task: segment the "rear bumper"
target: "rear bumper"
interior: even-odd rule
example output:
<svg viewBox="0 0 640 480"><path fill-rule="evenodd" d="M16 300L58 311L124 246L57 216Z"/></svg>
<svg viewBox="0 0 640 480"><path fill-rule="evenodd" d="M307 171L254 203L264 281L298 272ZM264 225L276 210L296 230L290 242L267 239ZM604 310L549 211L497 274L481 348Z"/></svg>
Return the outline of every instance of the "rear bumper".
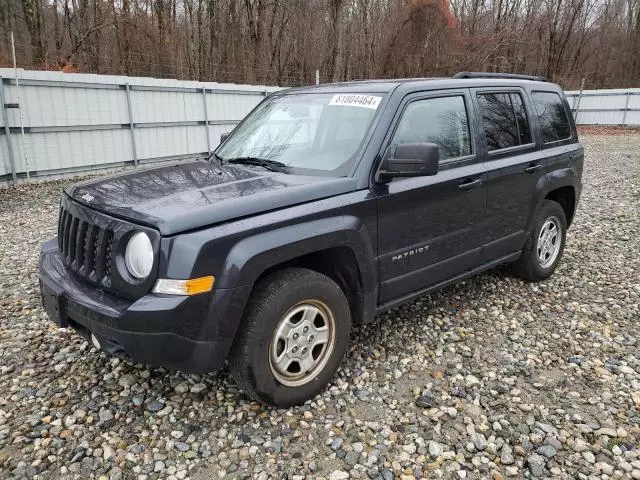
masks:
<svg viewBox="0 0 640 480"><path fill-rule="evenodd" d="M226 360L251 289L251 285L230 289L216 289L213 293L190 296L182 296L147 294L134 302L105 292L82 281L66 269L60 257L57 242L53 239L43 245L39 263L40 288L44 307L51 320L63 327L70 326L86 338L95 335L104 351L137 363L166 367L190 373L204 373L218 370Z"/></svg>

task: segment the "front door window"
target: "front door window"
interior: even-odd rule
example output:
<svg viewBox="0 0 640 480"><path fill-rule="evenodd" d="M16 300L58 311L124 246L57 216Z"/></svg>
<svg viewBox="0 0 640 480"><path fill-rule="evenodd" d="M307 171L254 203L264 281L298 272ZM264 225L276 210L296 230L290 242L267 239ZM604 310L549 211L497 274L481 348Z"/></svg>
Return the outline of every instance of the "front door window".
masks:
<svg viewBox="0 0 640 480"><path fill-rule="evenodd" d="M448 160L468 156L472 154L468 116L463 95L417 100L408 104L399 123L391 143L395 144L425 142L439 145L441 160Z"/></svg>

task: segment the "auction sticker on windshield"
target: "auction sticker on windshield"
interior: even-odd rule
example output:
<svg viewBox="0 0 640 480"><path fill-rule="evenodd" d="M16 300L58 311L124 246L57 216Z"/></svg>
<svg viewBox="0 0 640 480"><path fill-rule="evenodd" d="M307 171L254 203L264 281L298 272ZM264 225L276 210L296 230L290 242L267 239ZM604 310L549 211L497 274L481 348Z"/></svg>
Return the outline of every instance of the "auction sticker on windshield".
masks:
<svg viewBox="0 0 640 480"><path fill-rule="evenodd" d="M361 107L364 108L377 109L382 97L369 95L345 94L338 94L333 96L328 105Z"/></svg>

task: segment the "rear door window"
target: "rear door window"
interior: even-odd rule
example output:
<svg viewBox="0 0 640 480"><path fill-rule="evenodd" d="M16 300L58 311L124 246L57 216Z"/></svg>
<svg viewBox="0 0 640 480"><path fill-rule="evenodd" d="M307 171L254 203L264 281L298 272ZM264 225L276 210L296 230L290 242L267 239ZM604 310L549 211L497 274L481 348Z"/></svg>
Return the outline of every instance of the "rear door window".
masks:
<svg viewBox="0 0 640 480"><path fill-rule="evenodd" d="M518 129L518 133L521 145L532 143L529 124L521 94L516 93L512 93L510 96L516 119Z"/></svg>
<svg viewBox="0 0 640 480"><path fill-rule="evenodd" d="M518 93L479 93L478 98L487 145L489 152L498 150L526 145L531 143L531 133L522 96Z"/></svg>
<svg viewBox="0 0 640 480"><path fill-rule="evenodd" d="M570 138L571 136L571 130L566 110L560 96L555 92L543 92L539 91L531 93L532 99L540 127L541 135L543 143L550 143Z"/></svg>

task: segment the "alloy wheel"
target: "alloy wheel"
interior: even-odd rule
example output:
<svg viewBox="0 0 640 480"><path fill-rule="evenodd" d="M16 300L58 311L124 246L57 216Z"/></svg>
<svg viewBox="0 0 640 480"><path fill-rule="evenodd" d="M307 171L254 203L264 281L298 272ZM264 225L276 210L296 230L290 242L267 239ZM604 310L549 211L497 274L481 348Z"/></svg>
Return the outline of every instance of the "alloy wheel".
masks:
<svg viewBox="0 0 640 480"><path fill-rule="evenodd" d="M285 386L296 387L308 383L324 368L335 346L335 320L331 311L324 303L317 300L306 300L297 304L286 313L279 322L274 331L270 344L269 359L271 371L276 379Z"/></svg>

